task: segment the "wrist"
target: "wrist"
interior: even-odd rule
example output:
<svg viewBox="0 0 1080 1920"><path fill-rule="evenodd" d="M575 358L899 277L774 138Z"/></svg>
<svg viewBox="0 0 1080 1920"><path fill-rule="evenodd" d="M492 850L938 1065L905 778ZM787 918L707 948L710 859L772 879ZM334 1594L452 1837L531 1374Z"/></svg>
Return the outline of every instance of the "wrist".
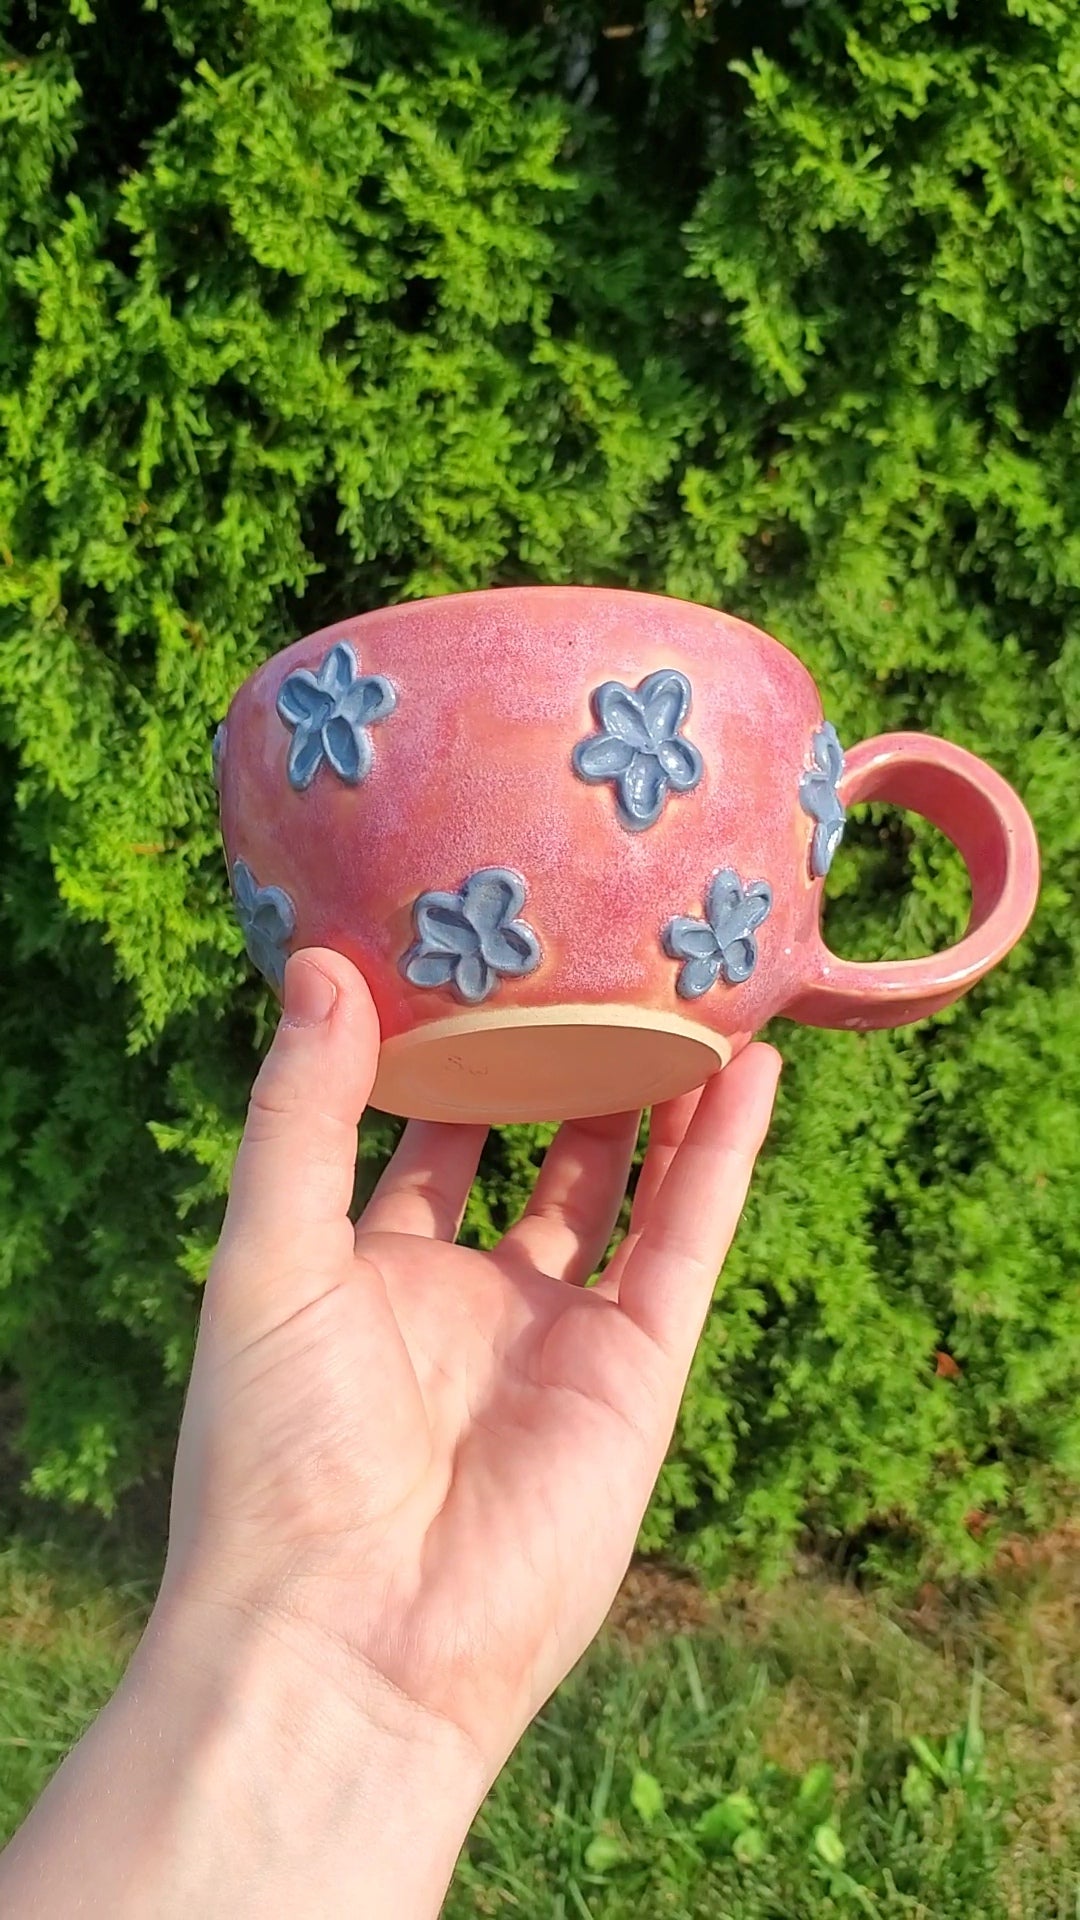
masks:
<svg viewBox="0 0 1080 1920"><path fill-rule="evenodd" d="M371 1920L435 1920L473 1816L490 1784L467 1737L353 1668L343 1654L311 1643L302 1631L222 1606L160 1599L119 1690L52 1782L0 1865L0 1904L10 1920L73 1909L114 1920L239 1919L249 1914L308 1913L329 1920L361 1911Z"/></svg>
<svg viewBox="0 0 1080 1920"><path fill-rule="evenodd" d="M143 1646L146 1679L132 1671L131 1686L151 1688L164 1710L188 1692L189 1747L194 1761L189 1801L177 1829L176 1852L196 1851L196 1833L217 1818L220 1847L238 1850L238 1885L252 1889L252 1910L352 1915L360 1908L374 1920L423 1920L438 1914L461 1846L489 1784L464 1733L405 1699L377 1675L358 1670L352 1656L287 1621L205 1602L161 1600ZM194 1910L210 1915L210 1883ZM232 1920L234 1903L222 1901L220 1911Z"/></svg>

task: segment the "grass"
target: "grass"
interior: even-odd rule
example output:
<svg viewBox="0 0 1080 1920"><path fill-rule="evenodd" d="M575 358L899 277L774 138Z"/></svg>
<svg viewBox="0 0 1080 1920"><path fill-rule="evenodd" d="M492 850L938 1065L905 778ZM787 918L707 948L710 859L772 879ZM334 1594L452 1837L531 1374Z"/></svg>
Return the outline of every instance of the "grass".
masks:
<svg viewBox="0 0 1080 1920"><path fill-rule="evenodd" d="M747 1592L659 1639L645 1632L634 1647L610 1631L546 1710L477 1820L447 1911L449 1920L484 1914L625 1920L640 1912L661 1920L792 1920L829 1915L911 1916L911 1920L1075 1920L1080 1913L1080 1820L1071 1825L1078 1775L1070 1708L1058 1692L1066 1655L1050 1624L1075 1611L1077 1573L1047 1569L1023 1589L1004 1585L993 1600L914 1623L864 1596L813 1578L767 1596Z"/></svg>
<svg viewBox="0 0 1080 1920"><path fill-rule="evenodd" d="M1044 1564L1004 1572L993 1588L951 1599L931 1591L908 1612L813 1572L768 1594L742 1587L713 1602L686 1580L649 1566L634 1569L604 1633L533 1727L475 1822L446 1906L446 1920L492 1915L534 1920L823 1920L823 1916L881 1916L883 1920L1080 1920L1080 1762L1076 1732L1080 1686L1080 1554L1069 1544ZM52 1537L23 1530L0 1549L0 1837L11 1832L61 1756L118 1682L154 1593L158 1549L103 1542L90 1526L52 1524Z"/></svg>
<svg viewBox="0 0 1080 1920"><path fill-rule="evenodd" d="M7 1837L41 1788L50 1772L116 1686L145 1618L145 1599L74 1575L59 1556L15 1543L0 1550L0 1835Z"/></svg>

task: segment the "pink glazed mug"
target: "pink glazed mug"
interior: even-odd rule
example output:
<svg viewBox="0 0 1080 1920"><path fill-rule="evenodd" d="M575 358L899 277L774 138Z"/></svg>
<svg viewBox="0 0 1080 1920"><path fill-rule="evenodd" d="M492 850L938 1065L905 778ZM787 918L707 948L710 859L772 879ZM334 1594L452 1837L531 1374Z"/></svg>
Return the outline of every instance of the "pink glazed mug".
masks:
<svg viewBox="0 0 1080 1920"><path fill-rule="evenodd" d="M279 994L288 951L322 945L346 953L367 978L383 1036L372 1104L397 1115L503 1124L634 1110L700 1085L776 1014L817 1026L865 1029L910 1023L958 999L1022 936L1038 897L1038 849L1029 815L1009 784L971 753L932 736L897 732L843 752L808 672L787 648L745 622L678 599L596 588L525 587L460 594L378 610L313 633L268 659L239 689L215 738L213 757L230 885L250 956ZM974 903L966 936L940 955L895 963L859 964L833 956L819 931L823 884L851 804L878 799L925 815L957 845L969 869Z"/></svg>

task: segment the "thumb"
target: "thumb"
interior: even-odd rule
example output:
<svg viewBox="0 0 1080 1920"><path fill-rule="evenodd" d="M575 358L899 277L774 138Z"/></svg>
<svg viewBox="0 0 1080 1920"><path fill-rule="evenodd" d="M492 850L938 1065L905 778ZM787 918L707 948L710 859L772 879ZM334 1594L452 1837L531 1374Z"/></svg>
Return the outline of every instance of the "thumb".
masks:
<svg viewBox="0 0 1080 1920"><path fill-rule="evenodd" d="M252 1260L255 1282L263 1296L268 1288L288 1288L290 1272L301 1287L312 1266L329 1267L354 1241L348 1212L354 1189L359 1124L375 1078L380 1040L377 1014L365 979L346 957L330 949L310 948L290 955L286 965L281 1019L254 1083L233 1174L220 1245L232 1268L237 1256ZM288 1300L275 1301L275 1309L291 1310Z"/></svg>

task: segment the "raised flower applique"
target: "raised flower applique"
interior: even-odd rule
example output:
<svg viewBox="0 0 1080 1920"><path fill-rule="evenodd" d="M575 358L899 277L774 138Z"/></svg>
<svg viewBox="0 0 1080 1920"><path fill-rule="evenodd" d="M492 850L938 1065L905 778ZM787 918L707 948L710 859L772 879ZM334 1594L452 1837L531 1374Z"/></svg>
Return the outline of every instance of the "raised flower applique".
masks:
<svg viewBox="0 0 1080 1920"><path fill-rule="evenodd" d="M835 728L826 721L813 737L812 748L813 766L802 774L800 782L800 801L803 808L816 822L812 838L810 860L813 874L820 879L827 874L844 832L846 813L837 791L844 769L844 754Z"/></svg>
<svg viewBox="0 0 1080 1920"><path fill-rule="evenodd" d="M298 667L285 678L278 691L276 705L281 720L294 732L288 753L287 774L291 786L300 792L310 785L324 759L342 781L354 786L368 775L374 757L369 727L394 712L398 695L384 675L361 674L353 647L340 641L329 650L317 673Z"/></svg>
<svg viewBox="0 0 1080 1920"><path fill-rule="evenodd" d="M241 857L233 861L232 880L234 909L243 934L248 955L255 966L280 995L283 990L287 945L295 930L295 908L289 895L278 886L260 886L248 865Z"/></svg>
<svg viewBox="0 0 1080 1920"><path fill-rule="evenodd" d="M676 669L661 669L647 676L635 690L615 681L605 682L592 693L592 704L599 731L574 747L573 764L580 777L589 782L613 781L623 824L634 831L646 829L658 820L669 791L683 793L692 790L702 777L704 763L699 749L679 734L690 709L692 694L689 679Z"/></svg>
<svg viewBox="0 0 1080 1920"><path fill-rule="evenodd" d="M741 984L749 978L757 962L757 945L754 934L772 909L772 891L767 882L758 880L744 885L732 869L720 871L710 884L705 904L706 920L683 916L674 917L663 930L663 944L670 957L683 960L676 989L683 998L697 998L713 987L721 977L729 985Z"/></svg>
<svg viewBox="0 0 1080 1920"><path fill-rule="evenodd" d="M222 768L226 737L225 721L221 721L217 727L213 737L211 749L212 771L215 787L220 794Z"/></svg>
<svg viewBox="0 0 1080 1920"><path fill-rule="evenodd" d="M417 939L400 963L405 976L415 986L433 988L452 987L462 1001L475 1005L493 992L501 976L520 977L533 971L541 958L540 942L531 927L519 916L526 900L526 886L521 876L508 868L490 867L472 873L458 892L426 891L413 905Z"/></svg>

